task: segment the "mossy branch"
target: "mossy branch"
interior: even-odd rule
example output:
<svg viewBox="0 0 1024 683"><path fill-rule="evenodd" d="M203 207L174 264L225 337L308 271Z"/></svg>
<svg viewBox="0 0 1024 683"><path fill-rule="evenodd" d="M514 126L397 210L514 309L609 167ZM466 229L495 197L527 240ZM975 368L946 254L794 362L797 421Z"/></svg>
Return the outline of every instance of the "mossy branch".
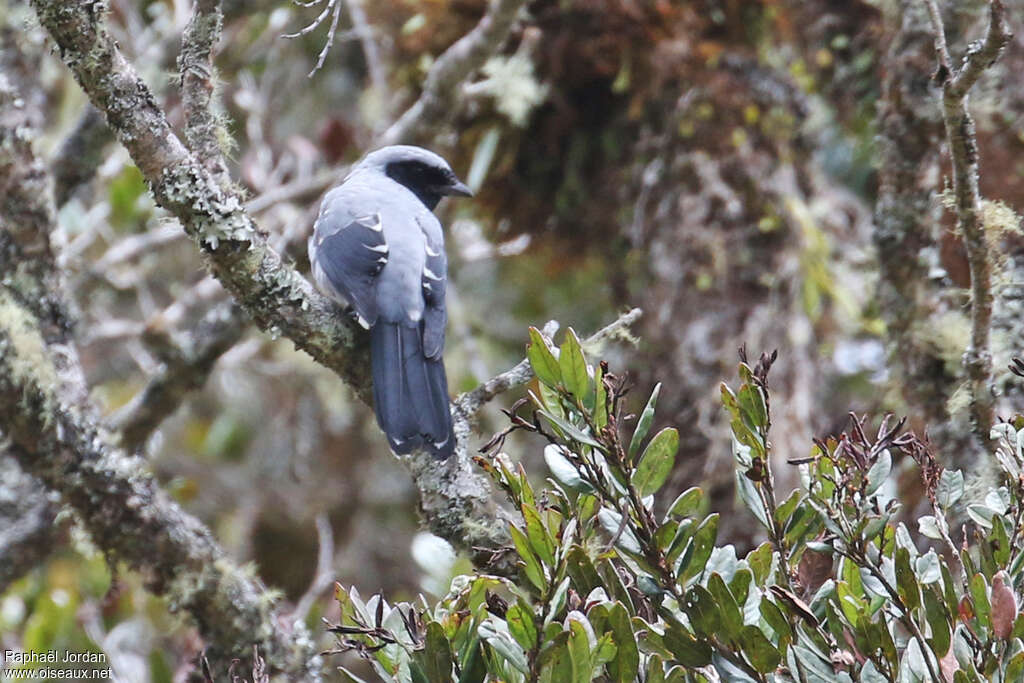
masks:
<svg viewBox="0 0 1024 683"><path fill-rule="evenodd" d="M992 258L982 219L982 201L979 186L979 155L974 122L968 109L968 93L982 73L994 64L1012 36L1004 15L1005 11L1001 0L990 0L991 17L984 41L969 48L962 67L955 69L947 46L944 27L937 0L925 0L930 16L939 66L935 77L942 89L942 112L953 170L953 188L958 229L966 247L971 277L971 336L964 358L971 394L970 409L973 427L977 438L993 450L990 433L994 420L994 398L992 386L992 359L990 347L990 334L993 304L992 279Z"/></svg>

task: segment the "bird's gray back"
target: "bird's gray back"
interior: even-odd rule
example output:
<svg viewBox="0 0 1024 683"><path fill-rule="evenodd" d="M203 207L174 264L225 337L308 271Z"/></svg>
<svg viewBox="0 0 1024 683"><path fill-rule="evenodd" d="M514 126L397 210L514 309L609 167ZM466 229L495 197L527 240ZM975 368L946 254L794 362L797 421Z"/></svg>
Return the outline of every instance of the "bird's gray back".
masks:
<svg viewBox="0 0 1024 683"><path fill-rule="evenodd" d="M425 303L422 286L428 246L434 245L432 251L443 251L443 235L440 223L431 211L407 188L381 174L356 171L341 185L333 189L325 196L321 224L318 228L321 237L326 237L344 228L355 220L379 214L388 251L387 262L377 279L376 297L379 315L386 321L416 323L422 318ZM447 273L438 273L443 278Z"/></svg>

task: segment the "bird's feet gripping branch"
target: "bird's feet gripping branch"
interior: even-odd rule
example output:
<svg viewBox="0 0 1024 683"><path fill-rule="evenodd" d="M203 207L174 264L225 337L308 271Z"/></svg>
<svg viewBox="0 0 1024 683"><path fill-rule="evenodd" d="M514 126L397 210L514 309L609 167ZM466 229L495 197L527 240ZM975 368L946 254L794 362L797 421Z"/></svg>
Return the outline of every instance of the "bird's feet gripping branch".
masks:
<svg viewBox="0 0 1024 683"><path fill-rule="evenodd" d="M444 195L473 196L469 188L457 178L447 162L435 153L415 146L388 146L370 153L352 169L342 183L325 194L309 245L309 256L314 280L322 293L352 307L360 325L370 330L375 413L393 451L402 455L423 448L441 460L453 453L455 444L443 355L446 321L445 297L447 266L442 227L433 211Z"/></svg>

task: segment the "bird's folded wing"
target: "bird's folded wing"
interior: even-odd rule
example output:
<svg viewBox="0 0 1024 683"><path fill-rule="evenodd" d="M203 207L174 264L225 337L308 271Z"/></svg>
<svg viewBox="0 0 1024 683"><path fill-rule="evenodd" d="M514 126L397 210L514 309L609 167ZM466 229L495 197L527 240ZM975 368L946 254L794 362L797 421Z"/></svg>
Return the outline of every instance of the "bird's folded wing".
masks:
<svg viewBox="0 0 1024 683"><path fill-rule="evenodd" d="M377 277L387 263L389 254L382 227L380 213L356 219L338 230L322 238L315 251L317 264L331 286L352 306L359 317L360 324L367 328L375 324L378 315L375 291Z"/></svg>
<svg viewBox="0 0 1024 683"><path fill-rule="evenodd" d="M422 278L422 286L425 305L424 313L423 350L425 357L432 360L440 359L443 351L445 338L446 316L445 300L447 276L447 261L442 243L432 244L430 237L425 235L426 258Z"/></svg>

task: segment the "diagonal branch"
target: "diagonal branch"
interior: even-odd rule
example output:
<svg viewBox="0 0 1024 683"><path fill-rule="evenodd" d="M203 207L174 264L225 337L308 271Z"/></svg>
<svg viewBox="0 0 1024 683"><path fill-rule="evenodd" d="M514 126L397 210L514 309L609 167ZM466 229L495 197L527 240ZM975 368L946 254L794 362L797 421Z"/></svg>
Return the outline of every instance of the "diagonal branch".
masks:
<svg viewBox="0 0 1024 683"><path fill-rule="evenodd" d="M472 73L483 66L487 59L497 51L506 40L513 26L520 9L526 5L525 0L492 0L485 14L473 29L445 51L432 65L427 75L420 97L383 135L379 142L383 145L421 140L429 129L441 122L455 110L453 103L457 101L456 90Z"/></svg>
<svg viewBox="0 0 1024 683"><path fill-rule="evenodd" d="M991 444L990 434L994 413L990 335L993 302L992 283L992 261L981 215L981 197L979 187L979 157L974 122L968 110L968 92L983 72L995 62L1011 37L1005 17L1002 0L991 0L991 18L984 41L969 48L964 64L959 70L954 70L946 41L945 32L937 0L925 0L932 24L939 64L937 79L943 89L942 110L953 169L953 189L958 228L967 249L971 280L971 338L963 359L970 385L970 411L975 434L982 443Z"/></svg>
<svg viewBox="0 0 1024 683"><path fill-rule="evenodd" d="M283 261L243 207L242 198L226 183L220 182L177 138L148 88L114 44L105 24L104 2L32 0L40 22L56 41L64 60L94 105L106 113L108 123L145 177L158 204L176 216L205 257L211 271L261 329L287 337L316 360L337 373L368 404L371 396L367 336L332 303L314 291L309 282ZM473 467L465 448L468 428L461 433L460 452L441 467L425 453L404 459L421 494L421 509L430 529L458 547L470 549L481 562L506 542L505 525L500 521L487 479Z"/></svg>
<svg viewBox="0 0 1024 683"><path fill-rule="evenodd" d="M49 241L55 218L47 174L32 149L32 129L24 123L20 97L4 74L0 73L0 228L0 271L20 273L0 284L0 417L6 449L26 471L60 494L111 561L123 560L142 574L149 589L167 598L172 609L190 612L214 653L225 661L258 645L269 661L290 680L318 680L319 662L307 633L300 624L287 628L278 621L274 601L250 573L232 564L203 525L172 502L136 459L109 445L89 396L71 335L71 318L65 307Z"/></svg>

